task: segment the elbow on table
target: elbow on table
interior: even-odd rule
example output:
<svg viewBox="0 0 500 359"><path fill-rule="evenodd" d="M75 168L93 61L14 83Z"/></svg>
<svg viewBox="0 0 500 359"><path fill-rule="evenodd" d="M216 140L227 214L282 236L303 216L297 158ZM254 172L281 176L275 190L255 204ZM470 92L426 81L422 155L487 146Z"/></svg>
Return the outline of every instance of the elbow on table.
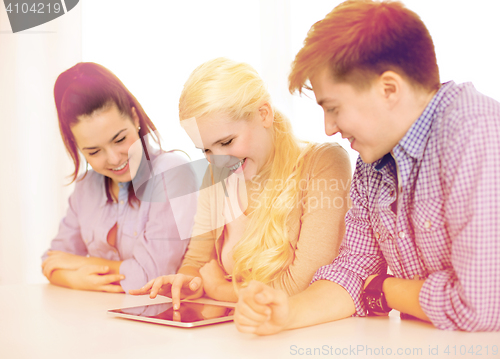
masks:
<svg viewBox="0 0 500 359"><path fill-rule="evenodd" d="M448 320L447 322L433 323L437 328L445 330L456 330L470 332L483 332L500 331L500 309L498 306L494 308L467 308L467 310L462 313L456 312L453 318L447 315Z"/></svg>

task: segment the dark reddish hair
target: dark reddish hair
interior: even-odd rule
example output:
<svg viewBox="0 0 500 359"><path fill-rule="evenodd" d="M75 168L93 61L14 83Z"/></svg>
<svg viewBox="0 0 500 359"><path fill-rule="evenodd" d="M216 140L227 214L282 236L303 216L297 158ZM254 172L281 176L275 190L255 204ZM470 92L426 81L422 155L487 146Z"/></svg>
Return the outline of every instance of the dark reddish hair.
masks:
<svg viewBox="0 0 500 359"><path fill-rule="evenodd" d="M395 71L413 84L430 91L440 87L439 73L432 39L426 27L418 15L405 7L402 3L395 1L348 0L339 5L322 20L314 24L309 31L303 47L298 53L292 65L292 70L289 76L289 90L293 93L296 89L301 93L303 88L311 89L305 82L318 71L327 66L335 80L339 82L347 82L358 88L367 87L375 77L389 70Z"/></svg>
<svg viewBox="0 0 500 359"><path fill-rule="evenodd" d="M99 64L89 62L77 64L59 75L55 83L54 90L55 105L57 110L60 132L65 146L74 163L75 169L71 176L71 183L77 179L80 165L80 159L76 142L70 128L79 122L78 116L90 116L96 111L115 105L121 114L133 118L132 109L134 107L139 120L140 131L139 135L142 140L149 133L161 148L160 139L157 135L156 128L138 101L113 73ZM136 198L132 186L129 186L129 203L135 202ZM106 176L106 185L108 197L109 178Z"/></svg>

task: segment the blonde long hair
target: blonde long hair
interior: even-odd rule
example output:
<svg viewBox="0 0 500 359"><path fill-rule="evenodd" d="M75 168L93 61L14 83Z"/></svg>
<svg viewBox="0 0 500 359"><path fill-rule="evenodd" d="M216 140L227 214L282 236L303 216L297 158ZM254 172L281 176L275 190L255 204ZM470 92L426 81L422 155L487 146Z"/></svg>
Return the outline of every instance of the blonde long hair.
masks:
<svg viewBox="0 0 500 359"><path fill-rule="evenodd" d="M290 121L277 110L273 108L274 118L273 126L274 156L270 165L263 169L259 175L267 179L258 199L259 206L249 215L249 222L242 237L234 248L234 256L233 281L245 285L253 279L269 284L277 280L293 260L294 250L290 243L287 222L290 213L300 200L300 179L303 173L304 162L303 158L312 145L301 146L301 142L293 135ZM179 112L180 120L205 117L217 113L227 114L235 120L248 119L264 103L270 103L270 96L263 81L255 70L248 64L240 63L224 58L217 58L201 65L194 70L185 84L179 102Z"/></svg>

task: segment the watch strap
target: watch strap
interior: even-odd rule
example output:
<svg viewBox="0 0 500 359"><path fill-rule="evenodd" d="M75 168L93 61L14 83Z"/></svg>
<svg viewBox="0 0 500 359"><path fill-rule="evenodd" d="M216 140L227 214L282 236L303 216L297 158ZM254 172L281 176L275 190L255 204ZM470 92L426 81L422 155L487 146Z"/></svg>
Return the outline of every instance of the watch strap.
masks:
<svg viewBox="0 0 500 359"><path fill-rule="evenodd" d="M367 309L369 314L374 314L376 315L388 313L392 310L388 305L383 292L383 284L386 279L395 276L387 274L382 274L373 278L364 290L363 294L363 298Z"/></svg>

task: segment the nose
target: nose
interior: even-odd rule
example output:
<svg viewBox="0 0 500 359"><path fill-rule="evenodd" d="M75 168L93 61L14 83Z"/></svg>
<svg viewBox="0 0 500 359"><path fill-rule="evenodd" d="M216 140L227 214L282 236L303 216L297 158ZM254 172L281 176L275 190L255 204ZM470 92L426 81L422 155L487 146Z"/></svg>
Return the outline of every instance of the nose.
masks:
<svg viewBox="0 0 500 359"><path fill-rule="evenodd" d="M326 115L325 118L325 132L327 136L331 136L337 133L338 132L340 132L340 130L335 121L327 119Z"/></svg>
<svg viewBox="0 0 500 359"><path fill-rule="evenodd" d="M108 154L107 159L108 164L112 167L112 166L116 166L120 165L121 161L121 160L123 157L118 150L111 149L106 153Z"/></svg>

